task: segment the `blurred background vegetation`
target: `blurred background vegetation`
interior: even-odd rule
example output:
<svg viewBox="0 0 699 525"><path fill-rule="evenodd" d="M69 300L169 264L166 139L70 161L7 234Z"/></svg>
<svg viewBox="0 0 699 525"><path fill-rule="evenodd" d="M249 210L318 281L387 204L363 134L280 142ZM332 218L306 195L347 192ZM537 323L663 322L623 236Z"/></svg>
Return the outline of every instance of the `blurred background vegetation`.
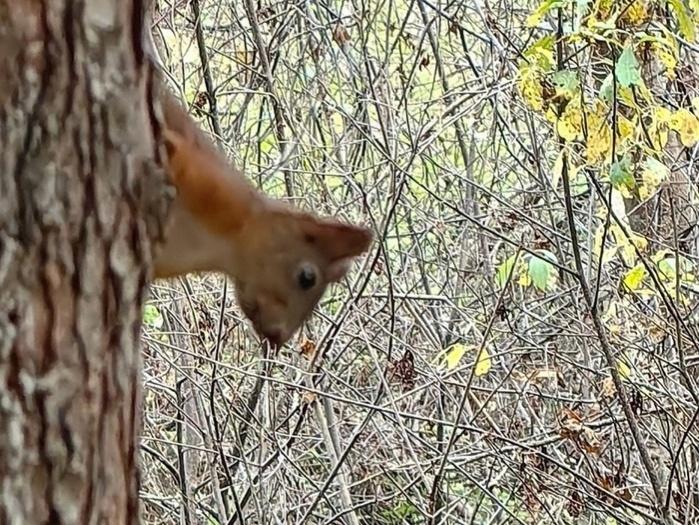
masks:
<svg viewBox="0 0 699 525"><path fill-rule="evenodd" d="M231 158L261 189L308 209L373 226L379 241L346 281L333 288L298 338L276 355L266 355L238 310L226 281L213 275L155 284L145 314L145 400L142 495L147 523L215 524L690 523L699 521L699 408L697 328L696 144L699 140L697 46L698 0L304 0L158 0L152 28L172 88Z"/></svg>

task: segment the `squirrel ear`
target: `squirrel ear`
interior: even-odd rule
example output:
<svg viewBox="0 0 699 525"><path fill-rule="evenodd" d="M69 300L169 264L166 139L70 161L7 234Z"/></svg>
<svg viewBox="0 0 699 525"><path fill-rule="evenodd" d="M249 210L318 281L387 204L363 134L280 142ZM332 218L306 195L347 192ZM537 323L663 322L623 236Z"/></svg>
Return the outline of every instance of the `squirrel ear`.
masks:
<svg viewBox="0 0 699 525"><path fill-rule="evenodd" d="M366 227L347 224L332 220L320 219L313 217L305 217L302 221L302 229L307 242L316 246L320 253L329 262L326 271L326 278L330 281L336 281L342 278L348 270L353 258L357 257L367 251L373 239L373 233Z"/></svg>

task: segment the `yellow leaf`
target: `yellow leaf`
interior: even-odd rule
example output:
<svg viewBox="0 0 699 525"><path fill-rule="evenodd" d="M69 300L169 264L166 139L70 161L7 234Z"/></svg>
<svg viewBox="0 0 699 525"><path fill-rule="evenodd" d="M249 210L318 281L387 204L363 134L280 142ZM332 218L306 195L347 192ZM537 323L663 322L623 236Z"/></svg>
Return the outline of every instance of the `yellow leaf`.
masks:
<svg viewBox="0 0 699 525"><path fill-rule="evenodd" d="M338 112L331 113L330 121L333 130L338 134L343 134L345 127L345 123L344 118L342 114Z"/></svg>
<svg viewBox="0 0 699 525"><path fill-rule="evenodd" d="M605 160L611 148L611 129L606 120L606 110L602 104L598 104L594 112L590 112L587 116L587 129L588 133L586 146L587 152L587 159L589 163L594 164Z"/></svg>
<svg viewBox="0 0 699 525"><path fill-rule="evenodd" d="M446 355L446 360L447 367L450 371L458 366L460 361L465 353L467 349L463 344L457 343L451 347L448 351Z"/></svg>
<svg viewBox="0 0 699 525"><path fill-rule="evenodd" d="M611 335L620 335L622 332L622 326L617 323L611 323L607 327Z"/></svg>
<svg viewBox="0 0 699 525"><path fill-rule="evenodd" d="M612 260L616 254L618 250L618 246L614 246L610 248L604 247L604 253L602 253L603 245L602 245L604 229L601 225L596 231L594 237L593 248L593 252L598 259L601 253L602 257L602 264L605 264Z"/></svg>
<svg viewBox="0 0 699 525"><path fill-rule="evenodd" d="M549 35L534 42L529 48L524 51L523 55L526 59L526 63L537 68L542 72L549 71L554 67L555 63L553 50L555 40L553 36Z"/></svg>
<svg viewBox="0 0 699 525"><path fill-rule="evenodd" d="M624 11L622 19L632 25L637 26L645 23L648 18L648 5L647 0L636 0Z"/></svg>
<svg viewBox="0 0 699 525"><path fill-rule="evenodd" d="M675 72L677 65L678 50L676 41L672 35L669 35L665 38L657 40L651 43L651 51L665 67L665 75L670 79L674 79L676 75Z"/></svg>
<svg viewBox="0 0 699 525"><path fill-rule="evenodd" d="M688 41L693 42L695 39L695 28L694 21L690 15L685 5L683 0L669 0L668 2L672 7L676 14L680 31Z"/></svg>
<svg viewBox="0 0 699 525"><path fill-rule="evenodd" d="M634 264L636 261L636 252L631 244L625 241L621 247L621 252L622 258L626 264Z"/></svg>
<svg viewBox="0 0 699 525"><path fill-rule="evenodd" d="M622 115L619 115L618 122L618 135L620 139L620 144L624 144L628 139L633 139L635 128L635 122L628 119Z"/></svg>
<svg viewBox="0 0 699 525"><path fill-rule="evenodd" d="M245 50L237 50L235 53L235 57L238 62L243 65L252 65L254 58L254 52Z"/></svg>
<svg viewBox="0 0 699 525"><path fill-rule="evenodd" d="M644 278L646 274L645 268L642 264L638 264L633 268L626 273L623 280L624 284L631 290L636 290L640 285Z"/></svg>
<svg viewBox="0 0 699 525"><path fill-rule="evenodd" d="M575 140L582 131L582 114L579 106L572 104L568 104L557 124L557 131L560 136L567 141Z"/></svg>
<svg viewBox="0 0 699 525"><path fill-rule="evenodd" d="M689 4L690 8L694 13L695 15L695 19L699 14L699 0L689 0Z"/></svg>
<svg viewBox="0 0 699 525"><path fill-rule="evenodd" d="M644 168L641 174L642 183L639 187L639 197L643 200L645 200L654 194L661 182L667 178L669 174L669 169L656 159L649 157L644 164Z"/></svg>
<svg viewBox="0 0 699 525"><path fill-rule="evenodd" d="M670 128L678 132L682 144L686 147L690 147L699 141L699 119L686 108L681 108L672 115L670 122Z"/></svg>
<svg viewBox="0 0 699 525"><path fill-rule="evenodd" d="M524 66L519 71L518 86L522 96L532 109L540 112L543 108L543 89L541 81L541 73L536 67Z"/></svg>
<svg viewBox="0 0 699 525"><path fill-rule="evenodd" d="M614 238L619 249L623 260L630 267L635 266L637 257L636 253L645 251L647 249L648 243L647 239L627 229L629 233L629 237L626 236L623 231L618 225L612 224L609 228L610 233Z"/></svg>
<svg viewBox="0 0 699 525"><path fill-rule="evenodd" d="M656 151L660 151L666 146L668 139L668 135L669 125L672 118L672 114L670 110L664 107L656 107L653 113L651 123L648 129L649 136L653 147Z"/></svg>
<svg viewBox="0 0 699 525"><path fill-rule="evenodd" d="M648 241L643 237L630 232L630 239L624 241L621 254L626 264L631 265L635 263L637 256L637 251L642 252L646 250Z"/></svg>
<svg viewBox="0 0 699 525"><path fill-rule="evenodd" d="M669 109L665 107L660 106L655 108L654 115L654 119L660 123L664 123L669 124L672 118L672 113Z"/></svg>
<svg viewBox="0 0 699 525"><path fill-rule="evenodd" d="M532 27L536 26L540 21L543 16L541 12L541 6L539 6L539 8L533 12L527 17L526 22L526 26L531 28Z"/></svg>
<svg viewBox="0 0 699 525"><path fill-rule="evenodd" d="M631 376L632 372L631 368L623 361L621 360L617 360L617 369L619 373L623 379L627 379Z"/></svg>
<svg viewBox="0 0 699 525"><path fill-rule="evenodd" d="M475 375L480 377L486 374L490 371L492 365L490 355L484 347L480 352L478 358L475 368Z"/></svg>
<svg viewBox="0 0 699 525"><path fill-rule="evenodd" d="M526 288L527 287L531 285L531 279L528 272L526 271L521 273L518 282L519 285Z"/></svg>
<svg viewBox="0 0 699 525"><path fill-rule="evenodd" d="M596 0L593 11L596 15L599 20L606 20L610 15L614 4L614 0Z"/></svg>
<svg viewBox="0 0 699 525"><path fill-rule="evenodd" d="M636 98L634 94L634 90L630 87L623 86L619 86L617 92L617 96L620 102L632 108L638 109L638 106L636 102ZM638 81L639 87L645 85L642 78Z"/></svg>

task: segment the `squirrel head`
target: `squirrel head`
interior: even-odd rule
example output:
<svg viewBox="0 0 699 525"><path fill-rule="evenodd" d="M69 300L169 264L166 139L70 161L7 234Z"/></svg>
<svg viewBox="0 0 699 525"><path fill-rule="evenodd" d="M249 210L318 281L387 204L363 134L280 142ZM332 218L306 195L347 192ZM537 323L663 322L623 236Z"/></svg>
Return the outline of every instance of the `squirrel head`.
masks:
<svg viewBox="0 0 699 525"><path fill-rule="evenodd" d="M232 274L238 302L245 315L249 318L258 334L276 346L284 344L310 316L329 284L341 280L347 272L353 260L368 250L372 240L371 231L364 227L342 223L333 219L326 219L281 206L278 202L271 201L270 205L255 213L240 230L236 240L235 268Z"/></svg>
<svg viewBox="0 0 699 525"><path fill-rule="evenodd" d="M306 213L262 194L249 183L241 173L231 168L222 156L198 135L188 137L167 129L164 134L169 163L169 175L177 189L173 219L165 246L156 262L156 277L167 277L197 271L219 271L228 274L234 282L237 301L259 335L277 347L287 342L309 316L323 295L328 285L343 278L354 259L367 251L372 241L372 234L369 229Z"/></svg>

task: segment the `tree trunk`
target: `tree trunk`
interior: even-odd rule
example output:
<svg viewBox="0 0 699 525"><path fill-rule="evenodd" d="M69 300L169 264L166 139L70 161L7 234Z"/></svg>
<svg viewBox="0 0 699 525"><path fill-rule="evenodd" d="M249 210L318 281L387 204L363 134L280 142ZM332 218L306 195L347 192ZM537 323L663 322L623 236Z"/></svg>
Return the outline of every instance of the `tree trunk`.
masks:
<svg viewBox="0 0 699 525"><path fill-rule="evenodd" d="M0 524L57 523L134 523L138 521L138 449L140 377L139 343L141 308L149 278L152 240L160 238L166 205L163 174L156 139L159 131L152 105L152 72L142 49L143 0L0 0L0 263Z"/></svg>

